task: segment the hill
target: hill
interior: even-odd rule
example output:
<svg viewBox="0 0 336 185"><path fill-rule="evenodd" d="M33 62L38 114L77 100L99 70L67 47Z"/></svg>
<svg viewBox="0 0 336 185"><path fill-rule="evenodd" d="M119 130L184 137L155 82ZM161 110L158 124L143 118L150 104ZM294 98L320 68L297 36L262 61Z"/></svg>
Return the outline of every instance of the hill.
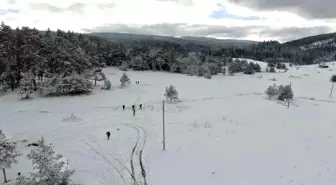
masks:
<svg viewBox="0 0 336 185"><path fill-rule="evenodd" d="M324 34L312 36L299 39L291 41L284 43L285 45L289 45L298 47L308 45L319 42L326 40L335 40L336 38L336 33L327 33L329 34Z"/></svg>
<svg viewBox="0 0 336 185"><path fill-rule="evenodd" d="M254 44L258 43L256 41L242 40L226 39L228 40L219 39L204 37L198 37L184 36L179 38L177 37L162 36L154 35L133 34L125 33L112 33L103 32L99 33L90 33L89 35L97 36L111 40L121 42L125 44L134 44L141 43L144 41L164 41L182 45L184 46L193 45L201 47L201 48L208 47L212 49L225 48L234 47L238 47L242 48L249 47L253 44Z"/></svg>

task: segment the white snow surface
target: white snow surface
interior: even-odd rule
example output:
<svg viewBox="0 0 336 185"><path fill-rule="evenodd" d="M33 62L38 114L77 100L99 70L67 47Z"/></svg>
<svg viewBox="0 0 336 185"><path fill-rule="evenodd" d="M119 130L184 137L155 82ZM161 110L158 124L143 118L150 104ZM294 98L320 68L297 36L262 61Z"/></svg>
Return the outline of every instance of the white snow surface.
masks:
<svg viewBox="0 0 336 185"><path fill-rule="evenodd" d="M335 63L330 63L330 69L320 69L315 65L290 68L287 73L266 73L251 75L238 74L234 76L216 75L211 80L190 76L159 72L126 72L133 81L140 81L140 85L131 84L121 89L119 80L123 72L113 68L104 69L114 88L108 92L97 87L92 95L86 96L45 98L34 94L34 100L21 101L17 94L10 93L0 97L0 128L11 135L13 140L18 141L20 151L25 154L19 158L19 163L7 170L9 179L15 179L19 171L26 176L32 169L31 162L25 156L30 150L26 145L39 139L43 136L47 142L54 143L56 151L64 155L69 161L69 167L76 170L72 178L74 182L85 185L98 185L113 184L118 185L133 184L128 173L133 146L138 142L134 155L134 161L136 180L141 181L139 162L140 149L143 149L143 161L149 185L281 185L285 184L296 185L336 185L336 131L335 117L336 99L329 98L331 84L329 80L336 69ZM296 98L289 107L274 100L268 100L263 93L267 87L273 84L291 84ZM162 104L164 88L171 84L177 88L181 102L174 104L166 103L165 111L166 133L166 151L162 151ZM131 105L142 103L144 108L136 111L136 116L132 116ZM104 134L108 131L112 133L109 141ZM121 108L123 104L127 106L125 112ZM278 81L270 81L274 77ZM28 140L25 144L22 140Z"/></svg>

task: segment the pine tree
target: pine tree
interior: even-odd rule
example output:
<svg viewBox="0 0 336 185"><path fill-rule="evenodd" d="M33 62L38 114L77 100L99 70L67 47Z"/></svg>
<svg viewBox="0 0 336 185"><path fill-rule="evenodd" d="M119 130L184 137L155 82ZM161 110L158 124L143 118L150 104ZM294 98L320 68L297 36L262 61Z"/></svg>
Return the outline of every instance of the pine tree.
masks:
<svg viewBox="0 0 336 185"><path fill-rule="evenodd" d="M62 78L60 84L59 83L56 90L62 94L70 94L74 95L83 94L87 94L91 93L93 89L93 85L90 80L91 79L84 78L86 77L75 72L74 72L69 76L65 76L67 77Z"/></svg>
<svg viewBox="0 0 336 185"><path fill-rule="evenodd" d="M34 90L34 76L30 73L25 73L24 75L23 73L23 77L20 81L19 89L18 93L21 95L21 99L29 99L31 94Z"/></svg>
<svg viewBox="0 0 336 185"><path fill-rule="evenodd" d="M285 85L281 91L279 86L279 91L280 93L278 97L278 99L282 101L287 100L292 100L294 96L293 90L292 89L290 85L286 85L286 87Z"/></svg>
<svg viewBox="0 0 336 185"><path fill-rule="evenodd" d="M268 87L266 91L265 90L265 94L269 97L267 98L271 99L278 95L278 88L274 83L273 87L272 85Z"/></svg>
<svg viewBox="0 0 336 185"><path fill-rule="evenodd" d="M260 71L261 73L261 66L257 63L255 63L254 66L254 71L259 73Z"/></svg>
<svg viewBox="0 0 336 185"><path fill-rule="evenodd" d="M248 65L247 66L244 71L244 74L249 74L250 75L254 74L254 65L255 64L251 63Z"/></svg>
<svg viewBox="0 0 336 185"><path fill-rule="evenodd" d="M126 73L123 73L122 77L120 79L121 85L122 87L126 86L127 83L131 81L130 80Z"/></svg>
<svg viewBox="0 0 336 185"><path fill-rule="evenodd" d="M329 80L332 82L332 86L330 94L330 97L332 97L333 90L334 86L334 84L336 81L336 75L332 75L331 79Z"/></svg>
<svg viewBox="0 0 336 185"><path fill-rule="evenodd" d="M170 87L166 87L165 93L164 95L169 102L173 102L178 100L178 93L176 89L173 85L168 86Z"/></svg>
<svg viewBox="0 0 336 185"><path fill-rule="evenodd" d="M74 174L74 170L69 170L68 168L62 160L63 156L55 153L54 148L51 144L46 144L43 138L38 141L38 146L32 150L28 156L28 158L32 160L34 170L31 174L28 181L35 185L67 185L71 184L70 177Z"/></svg>
<svg viewBox="0 0 336 185"><path fill-rule="evenodd" d="M5 169L10 168L12 164L16 164L17 162L16 158L21 155L17 150L16 147L16 143L12 142L11 140L7 138L5 134L0 129L0 168L2 169L4 178L4 182L7 183L6 173Z"/></svg>

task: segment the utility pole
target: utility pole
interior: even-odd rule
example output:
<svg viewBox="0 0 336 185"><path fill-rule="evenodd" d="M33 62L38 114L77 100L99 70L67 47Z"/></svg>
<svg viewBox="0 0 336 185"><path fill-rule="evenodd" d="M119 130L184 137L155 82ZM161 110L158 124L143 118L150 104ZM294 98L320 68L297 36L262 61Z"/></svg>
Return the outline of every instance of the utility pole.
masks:
<svg viewBox="0 0 336 185"><path fill-rule="evenodd" d="M163 138L162 142L163 146L163 150L164 152L166 148L165 143L166 145L165 136L165 106L164 101L162 102L163 108L162 106L163 116Z"/></svg>

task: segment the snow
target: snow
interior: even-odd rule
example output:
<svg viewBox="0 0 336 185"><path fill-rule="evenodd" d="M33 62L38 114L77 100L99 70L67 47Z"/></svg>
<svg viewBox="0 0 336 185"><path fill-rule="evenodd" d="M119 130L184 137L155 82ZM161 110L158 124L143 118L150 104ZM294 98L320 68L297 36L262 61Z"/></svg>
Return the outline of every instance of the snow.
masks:
<svg viewBox="0 0 336 185"><path fill-rule="evenodd" d="M251 75L238 74L234 76L215 75L211 80L192 76L159 72L140 72L128 71L127 75L134 80L140 81L140 85L131 84L120 89L120 78L124 72L114 68L108 68L104 71L112 83L112 90L106 91L97 87L91 96L42 98L34 94L34 100L20 100L16 92L0 97L0 128L11 135L13 140L18 141L20 151L26 155L31 149L25 145L43 137L46 141L54 144L56 150L69 160L69 167L76 170L72 179L77 183L85 185L124 184L133 184L130 175L130 158L134 161L135 178L141 182L139 159L140 152L143 148L143 161L147 176L147 182L151 185L221 185L226 184L249 185L279 185L286 184L297 185L336 184L335 168L336 144L335 106L336 100L329 97L331 85L329 79L336 69L335 63L329 63L330 69L321 69L316 65L290 68L287 73L266 73ZM295 97L288 110L286 105L267 99L264 93L267 87L273 84L292 84ZM165 103L166 141L166 151L162 151L162 103L165 86L174 85L178 91L181 102L176 104ZM23 155L13 168L7 170L9 179L15 179L19 171L25 176L32 170L31 163ZM132 116L131 105L143 103L143 110L137 110L136 116ZM111 139L106 140L106 131L111 131ZM121 108L123 104L127 106L125 112ZM130 156L135 146L134 158ZM270 81L274 77L278 81Z"/></svg>

